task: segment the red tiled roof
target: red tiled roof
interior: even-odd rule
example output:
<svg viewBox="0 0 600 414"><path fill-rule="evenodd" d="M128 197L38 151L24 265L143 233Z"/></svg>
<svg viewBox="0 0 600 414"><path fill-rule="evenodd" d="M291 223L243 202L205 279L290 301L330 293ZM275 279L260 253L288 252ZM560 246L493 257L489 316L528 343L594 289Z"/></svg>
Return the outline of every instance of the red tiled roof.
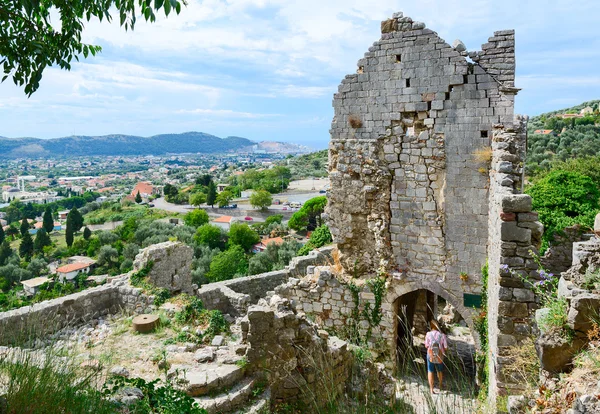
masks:
<svg viewBox="0 0 600 414"><path fill-rule="evenodd" d="M135 187L131 193L131 195L135 197L139 191L140 195L146 194L150 195L153 194L154 187L149 183L147 182L138 182Z"/></svg>
<svg viewBox="0 0 600 414"><path fill-rule="evenodd" d="M268 246L270 243L274 243L278 245L280 245L284 243L284 240L280 237L274 237L276 238L271 238L263 239L260 243L264 245L264 246Z"/></svg>
<svg viewBox="0 0 600 414"><path fill-rule="evenodd" d="M222 216L215 219L214 218L213 222L220 223L229 223L232 221L233 217L231 216Z"/></svg>
<svg viewBox="0 0 600 414"><path fill-rule="evenodd" d="M72 263L74 264L70 264L57 268L56 271L58 273L68 273L90 267L90 264L86 263Z"/></svg>

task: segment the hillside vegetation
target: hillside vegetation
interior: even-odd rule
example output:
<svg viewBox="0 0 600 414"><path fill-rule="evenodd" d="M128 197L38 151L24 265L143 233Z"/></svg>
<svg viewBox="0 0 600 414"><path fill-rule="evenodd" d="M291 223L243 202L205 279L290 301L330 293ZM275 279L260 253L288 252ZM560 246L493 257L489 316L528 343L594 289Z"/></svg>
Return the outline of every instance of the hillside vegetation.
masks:
<svg viewBox="0 0 600 414"><path fill-rule="evenodd" d="M19 157L82 156L107 155L160 155L170 153L214 153L235 151L257 144L245 138L235 137L220 138L212 135L200 132L188 132L180 134L166 134L149 137L143 137L127 135L89 136L75 136L52 139L24 138L11 139L5 138L0 138L0 157L12 158Z"/></svg>
<svg viewBox="0 0 600 414"><path fill-rule="evenodd" d="M322 150L320 151L286 159L284 162L290 170L292 175L292 180L294 180L312 177L327 177L328 150Z"/></svg>
<svg viewBox="0 0 600 414"><path fill-rule="evenodd" d="M531 118L528 127L529 136L528 141L527 171L531 176L550 169L554 163L570 159L591 156L600 156L600 115L599 110L600 100L586 102L574 107L547 113ZM593 112L577 118L561 118L565 114L580 114L581 110L588 107L592 108ZM540 130L553 131L545 134L535 132Z"/></svg>

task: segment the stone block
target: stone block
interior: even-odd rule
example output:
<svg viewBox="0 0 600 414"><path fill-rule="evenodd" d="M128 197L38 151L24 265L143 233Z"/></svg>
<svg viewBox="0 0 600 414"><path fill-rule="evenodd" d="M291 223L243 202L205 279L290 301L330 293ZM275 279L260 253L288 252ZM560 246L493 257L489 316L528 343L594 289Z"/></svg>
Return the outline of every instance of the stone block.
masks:
<svg viewBox="0 0 600 414"><path fill-rule="evenodd" d="M527 243L531 243L531 230L526 228L520 227L517 224L517 222L501 222L501 239L504 241Z"/></svg>
<svg viewBox="0 0 600 414"><path fill-rule="evenodd" d="M524 213L531 212L532 206L532 200L530 196L525 194L511 194L509 195L501 195L500 200L501 210L508 213L512 212L519 213Z"/></svg>

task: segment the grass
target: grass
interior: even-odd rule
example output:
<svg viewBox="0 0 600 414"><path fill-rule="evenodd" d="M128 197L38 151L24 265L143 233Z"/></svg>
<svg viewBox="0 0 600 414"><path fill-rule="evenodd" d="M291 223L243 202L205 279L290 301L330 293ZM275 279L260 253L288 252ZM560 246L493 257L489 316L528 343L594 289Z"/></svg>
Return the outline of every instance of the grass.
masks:
<svg viewBox="0 0 600 414"><path fill-rule="evenodd" d="M20 352L15 353L11 356L0 358L0 388L4 388L8 412L12 414L59 414L68 413L73 414L86 413L107 414L116 412L113 404L104 398L99 389L100 376L98 371L88 369L84 370L74 363L74 358L57 356L52 350L44 354L39 354Z"/></svg>
<svg viewBox="0 0 600 414"><path fill-rule="evenodd" d="M478 163L485 164L489 164L491 161L493 152L491 147L485 147L477 149L473 152L473 154L474 160Z"/></svg>
<svg viewBox="0 0 600 414"><path fill-rule="evenodd" d="M570 341L574 338L574 331L568 327L568 303L566 298L556 298L548 301L544 306L549 310L541 319L539 325L540 330L544 333L557 332L564 338Z"/></svg>
<svg viewBox="0 0 600 414"><path fill-rule="evenodd" d="M535 389L539 380L539 376L540 364L535 347L535 339L531 337L523 341L519 345L508 348L505 359L507 362L503 369L504 373L513 379L513 383L525 386L529 390Z"/></svg>

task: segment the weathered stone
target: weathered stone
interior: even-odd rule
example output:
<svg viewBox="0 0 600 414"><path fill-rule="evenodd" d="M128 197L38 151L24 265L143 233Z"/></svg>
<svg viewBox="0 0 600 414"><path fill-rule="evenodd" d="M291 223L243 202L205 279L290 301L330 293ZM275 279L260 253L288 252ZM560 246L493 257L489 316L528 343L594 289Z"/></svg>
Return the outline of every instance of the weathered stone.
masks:
<svg viewBox="0 0 600 414"><path fill-rule="evenodd" d="M462 52L467 51L467 49L463 42L461 40L457 39L453 42L452 47L458 52Z"/></svg>
<svg viewBox="0 0 600 414"><path fill-rule="evenodd" d="M214 348L210 347L200 348L194 355L194 359L198 362L201 363L209 362L213 361L215 357Z"/></svg>
<svg viewBox="0 0 600 414"><path fill-rule="evenodd" d="M147 275L149 282L155 286L168 289L172 292L184 292L192 295L191 265L193 258L193 248L180 242L166 242L147 247L139 252L134 261L134 272L138 272L148 266L150 270Z"/></svg>
<svg viewBox="0 0 600 414"><path fill-rule="evenodd" d="M501 238L503 241L526 242L531 242L531 230L526 228L520 227L517 224L517 222L502 222L500 230L501 232Z"/></svg>
<svg viewBox="0 0 600 414"><path fill-rule="evenodd" d="M530 196L525 194L513 194L509 195L502 195L500 200L501 206L501 211L509 213L511 212L518 213L527 213L531 211L532 207L532 200Z"/></svg>

